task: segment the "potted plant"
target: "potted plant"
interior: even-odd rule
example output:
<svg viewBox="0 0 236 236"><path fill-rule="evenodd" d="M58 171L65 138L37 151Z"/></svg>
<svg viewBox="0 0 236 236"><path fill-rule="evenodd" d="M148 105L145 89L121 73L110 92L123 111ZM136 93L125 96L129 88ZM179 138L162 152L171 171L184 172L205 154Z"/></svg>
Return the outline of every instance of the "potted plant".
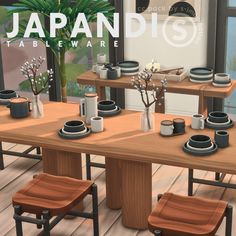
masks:
<svg viewBox="0 0 236 236"><path fill-rule="evenodd" d="M89 0L76 0L78 1L67 0L19 0L19 2L13 5L18 8L16 8L10 11L11 14L16 13L28 12L31 13L36 13L40 14L46 18L50 16L50 13L60 12L66 15L69 23L62 29L58 30L55 38L50 38L50 33L44 27L45 38L40 38L38 34L31 34L30 37L41 41L46 44L49 44L51 49L54 54L59 67L60 79L62 101L67 103L67 82L66 73L65 58L66 52L73 48L71 42L72 40L81 41L86 35L82 33L79 33L76 38L71 38L72 28L76 21L78 13L84 13L86 17L88 23L96 22L97 18L97 13L103 13L111 23L113 20L114 7L110 3L105 1ZM15 39L23 38L26 27L26 22L22 22L20 26L20 31ZM59 48L58 44L61 40L63 43Z"/></svg>

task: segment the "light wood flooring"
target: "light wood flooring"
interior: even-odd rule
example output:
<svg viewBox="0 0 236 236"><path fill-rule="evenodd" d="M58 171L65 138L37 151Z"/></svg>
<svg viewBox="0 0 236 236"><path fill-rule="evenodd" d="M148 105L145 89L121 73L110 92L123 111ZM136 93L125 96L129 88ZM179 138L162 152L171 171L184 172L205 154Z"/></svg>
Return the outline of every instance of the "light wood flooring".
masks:
<svg viewBox="0 0 236 236"><path fill-rule="evenodd" d="M13 209L11 203L12 195L30 180L32 179L33 175L42 171L42 163L38 161L17 157L4 156L5 166L6 166L5 170L0 171L0 236L8 235L9 236L15 235L15 226L13 218ZM114 211L106 208L105 170L103 169L94 168L92 171L93 178L98 186L99 196L99 213L100 235L113 236L143 236L152 235L147 231L139 231L126 228L122 226L121 219L121 210ZM187 191L187 169L177 167L163 166L155 164L153 166L153 207L156 203L156 196L167 191L173 192L179 194L186 195ZM54 236L65 236L69 235L78 236L92 236L92 221L80 218L73 219L68 219L61 222L53 229L51 234ZM195 195L213 199L222 199L231 203L234 207L236 213L236 190L227 189L207 186L195 184ZM40 231L33 225L25 223L23 226L25 236L36 236ZM16 151L22 151L27 149L27 146L4 143L3 145L4 149L8 149ZM215 174L202 171L196 171L196 176L212 179ZM85 201L85 210L91 210L91 199L87 198ZM227 175L226 181L236 183L236 176ZM99 156L93 156L93 160L97 162L104 163L104 158ZM219 236L224 236L224 223L216 234ZM236 236L236 217L234 217L233 236ZM83 174L85 177L85 163L83 160Z"/></svg>

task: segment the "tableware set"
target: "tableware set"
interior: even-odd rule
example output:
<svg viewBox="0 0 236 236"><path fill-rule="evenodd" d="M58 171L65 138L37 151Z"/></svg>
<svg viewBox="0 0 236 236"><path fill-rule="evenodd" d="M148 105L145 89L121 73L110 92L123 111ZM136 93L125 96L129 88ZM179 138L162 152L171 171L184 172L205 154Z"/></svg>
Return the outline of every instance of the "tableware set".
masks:
<svg viewBox="0 0 236 236"><path fill-rule="evenodd" d="M139 62L135 61L131 61L125 60L127 61L122 61L117 64L121 69L121 74L125 76L133 76L138 74L139 72L140 67Z"/></svg>
<svg viewBox="0 0 236 236"><path fill-rule="evenodd" d="M102 117L110 117L115 116L121 113L121 108L118 106L117 106L115 102L111 100L105 100L98 102L98 115Z"/></svg>
<svg viewBox="0 0 236 236"><path fill-rule="evenodd" d="M212 69L204 67L195 67L197 68L192 68L190 71L190 81L194 83L208 83L213 81L214 73Z"/></svg>
<svg viewBox="0 0 236 236"><path fill-rule="evenodd" d="M172 121L173 120L164 120L161 122L160 133L162 136L167 137L175 136L184 134L185 132L185 120L181 118L177 118Z"/></svg>
<svg viewBox="0 0 236 236"><path fill-rule="evenodd" d="M215 76L212 84L214 85L212 86L219 87L230 87L232 84L230 77L230 75L225 73L217 73L219 74L215 74Z"/></svg>

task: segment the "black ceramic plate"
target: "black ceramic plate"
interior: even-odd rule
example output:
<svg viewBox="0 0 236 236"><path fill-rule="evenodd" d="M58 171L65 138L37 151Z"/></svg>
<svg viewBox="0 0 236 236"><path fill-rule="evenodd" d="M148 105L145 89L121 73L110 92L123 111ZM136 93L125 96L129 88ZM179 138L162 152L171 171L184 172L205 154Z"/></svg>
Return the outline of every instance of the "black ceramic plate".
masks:
<svg viewBox="0 0 236 236"><path fill-rule="evenodd" d="M190 71L191 74L203 76L205 75L209 75L213 74L213 70L209 68L203 67L198 67L196 68L192 68Z"/></svg>
<svg viewBox="0 0 236 236"><path fill-rule="evenodd" d="M63 138L66 139L81 139L86 137L90 135L91 133L91 129L89 128L87 128L87 132L82 134L74 135L69 135L62 132L62 129L59 130L58 135Z"/></svg>
<svg viewBox="0 0 236 236"><path fill-rule="evenodd" d="M139 62L135 61L121 61L123 62L118 62L118 64L117 65L122 68L134 68L139 67Z"/></svg>
<svg viewBox="0 0 236 236"><path fill-rule="evenodd" d="M232 128L234 125L234 123L231 119L230 122L228 125L220 125L222 126L218 125L214 125L207 122L207 119L205 119L205 127L211 129L218 130L222 130Z"/></svg>
<svg viewBox="0 0 236 236"><path fill-rule="evenodd" d="M188 150L187 143L188 142L186 142L183 147L183 151L191 155L196 156L209 156L217 152L218 148L218 146L214 143L213 149L212 149L208 151L203 152L203 151L200 152L189 149Z"/></svg>
<svg viewBox="0 0 236 236"><path fill-rule="evenodd" d="M109 112L105 111L107 112L98 111L98 116L105 117L110 117L115 116L120 114L122 110L121 109L119 106L116 111Z"/></svg>

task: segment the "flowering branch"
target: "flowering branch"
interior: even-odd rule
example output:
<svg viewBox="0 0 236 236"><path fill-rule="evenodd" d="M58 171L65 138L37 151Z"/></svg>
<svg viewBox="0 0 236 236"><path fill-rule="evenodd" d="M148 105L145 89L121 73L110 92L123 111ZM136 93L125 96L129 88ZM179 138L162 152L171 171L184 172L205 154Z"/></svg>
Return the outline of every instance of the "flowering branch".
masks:
<svg viewBox="0 0 236 236"><path fill-rule="evenodd" d="M29 83L30 83L31 89L34 95L38 95L42 92L48 88L50 89L50 87L52 86L48 85L50 81L53 81L53 77L54 73L52 69L48 70L45 75L44 76L41 72L38 77L37 74L41 66L45 61L45 58L40 57L36 60L37 59L33 58L30 64L28 61L24 63L20 70L26 79L28 79Z"/></svg>
<svg viewBox="0 0 236 236"><path fill-rule="evenodd" d="M138 90L141 95L141 98L144 105L147 108L151 107L154 103L158 102L158 106L159 104L161 106L164 99L164 95L162 95L166 92L167 84L167 79L161 80L161 86L159 89L157 85L152 82L152 72L149 70L146 69L139 73L137 77L133 77L131 81L132 85ZM152 101L150 100L148 92L150 89L152 92L151 97L152 95L153 100Z"/></svg>

